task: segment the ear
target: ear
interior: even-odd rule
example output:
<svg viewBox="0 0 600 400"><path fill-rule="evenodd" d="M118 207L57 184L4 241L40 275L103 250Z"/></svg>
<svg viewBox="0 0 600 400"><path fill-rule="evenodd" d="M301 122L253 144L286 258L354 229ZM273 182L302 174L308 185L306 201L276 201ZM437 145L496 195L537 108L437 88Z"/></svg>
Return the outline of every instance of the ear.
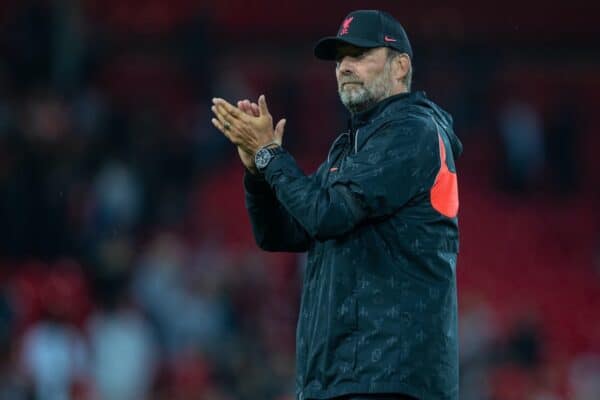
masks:
<svg viewBox="0 0 600 400"><path fill-rule="evenodd" d="M401 83L408 73L411 67L411 61L410 57L406 54L401 54L392 59L394 81Z"/></svg>

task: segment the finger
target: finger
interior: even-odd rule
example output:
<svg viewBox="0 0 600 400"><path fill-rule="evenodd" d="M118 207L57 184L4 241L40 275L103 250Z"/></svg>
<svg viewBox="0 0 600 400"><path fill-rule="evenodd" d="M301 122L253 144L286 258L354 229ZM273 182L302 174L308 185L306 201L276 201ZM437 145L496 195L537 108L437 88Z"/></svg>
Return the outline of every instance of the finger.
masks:
<svg viewBox="0 0 600 400"><path fill-rule="evenodd" d="M220 111L231 116L231 118L236 119L245 119L246 115L237 108L229 103L225 100L220 98L213 98L213 104L218 107L216 108Z"/></svg>
<svg viewBox="0 0 600 400"><path fill-rule="evenodd" d="M260 112L257 105L256 104L251 102L248 99L247 102L247 106L250 111L251 111L251 115L255 117L259 117L260 116Z"/></svg>
<svg viewBox="0 0 600 400"><path fill-rule="evenodd" d="M218 119L214 118L212 118L211 121L213 125L231 141L232 141L230 134L227 130L225 130L223 125Z"/></svg>
<svg viewBox="0 0 600 400"><path fill-rule="evenodd" d="M250 111L247 106L245 102L241 100L237 102L237 107L243 112L247 114L250 114Z"/></svg>
<svg viewBox="0 0 600 400"><path fill-rule="evenodd" d="M245 113L250 116L257 117L259 116L257 111L252 107L253 102L252 104L249 100L246 99L241 101L239 106L237 107L239 108Z"/></svg>
<svg viewBox="0 0 600 400"><path fill-rule="evenodd" d="M220 122L223 126L226 123L230 124L226 117L224 112L220 109L220 107L213 105L211 108L211 110L215 116Z"/></svg>
<svg viewBox="0 0 600 400"><path fill-rule="evenodd" d="M243 100L238 101L238 108L239 108L244 111L248 109L248 107L249 101L247 99L243 99Z"/></svg>
<svg viewBox="0 0 600 400"><path fill-rule="evenodd" d="M285 120L287 119L282 119L276 124L274 132L275 140L275 141L281 145L284 132L285 125L287 121Z"/></svg>
<svg viewBox="0 0 600 400"><path fill-rule="evenodd" d="M254 117L258 117L259 116L257 112L253 109L252 104L249 100L245 100L242 102L243 110L246 114Z"/></svg>
<svg viewBox="0 0 600 400"><path fill-rule="evenodd" d="M228 134L226 135L231 139L233 138L232 134L238 130L240 122L237 120L232 120L230 114L224 113L222 107L218 106L212 106L211 109L217 118L223 128L223 132Z"/></svg>
<svg viewBox="0 0 600 400"><path fill-rule="evenodd" d="M269 115L268 107L267 106L266 99L264 95L261 95L258 100L258 105L260 113L261 116L265 115Z"/></svg>
<svg viewBox="0 0 600 400"><path fill-rule="evenodd" d="M235 116L230 113L223 105L219 104L215 106L214 107L216 111L216 114L220 116L222 120L226 121L231 123L232 122L236 120Z"/></svg>
<svg viewBox="0 0 600 400"><path fill-rule="evenodd" d="M239 125L243 122L238 119L237 119L230 113L221 105L216 105L218 106L213 106L214 110L213 110L219 119L224 125L227 124L231 126L234 126L239 127Z"/></svg>
<svg viewBox="0 0 600 400"><path fill-rule="evenodd" d="M221 122L216 118L212 118L211 121L212 124L220 131L224 134L226 134L225 131L225 130Z"/></svg>

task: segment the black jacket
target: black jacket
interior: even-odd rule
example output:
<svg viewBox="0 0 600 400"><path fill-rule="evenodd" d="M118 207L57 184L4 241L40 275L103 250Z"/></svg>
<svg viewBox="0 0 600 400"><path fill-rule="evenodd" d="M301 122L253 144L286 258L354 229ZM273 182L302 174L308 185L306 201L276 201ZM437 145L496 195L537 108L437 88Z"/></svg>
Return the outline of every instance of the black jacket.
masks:
<svg viewBox="0 0 600 400"><path fill-rule="evenodd" d="M308 251L297 334L297 396L298 400L327 398L348 394L371 393L403 393L424 400L458 399L458 364L457 309L455 272L458 249L458 198L454 159L461 153L462 145L453 132L451 117L424 96L423 92L392 96L365 112L353 116L350 131L342 134L333 143L327 159L312 176L304 175L288 152L278 156L268 165L262 180L247 173L245 177L246 202L256 240L260 248L271 251Z"/></svg>

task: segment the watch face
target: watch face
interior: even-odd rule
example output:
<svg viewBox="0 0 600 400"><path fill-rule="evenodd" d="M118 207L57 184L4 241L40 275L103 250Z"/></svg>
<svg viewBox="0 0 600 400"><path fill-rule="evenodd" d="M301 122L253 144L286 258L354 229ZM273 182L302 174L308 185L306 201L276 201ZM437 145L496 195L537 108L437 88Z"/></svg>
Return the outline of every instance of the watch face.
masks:
<svg viewBox="0 0 600 400"><path fill-rule="evenodd" d="M255 158L255 163L257 168L260 169L265 168L268 164L272 156L268 149L261 149L256 153Z"/></svg>

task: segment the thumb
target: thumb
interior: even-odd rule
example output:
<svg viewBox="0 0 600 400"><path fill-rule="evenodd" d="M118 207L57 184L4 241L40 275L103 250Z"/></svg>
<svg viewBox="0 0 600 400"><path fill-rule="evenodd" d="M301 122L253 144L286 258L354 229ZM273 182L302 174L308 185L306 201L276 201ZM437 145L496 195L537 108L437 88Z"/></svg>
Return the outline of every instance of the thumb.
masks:
<svg viewBox="0 0 600 400"><path fill-rule="evenodd" d="M277 142L281 145L284 132L284 128L286 123L286 119L282 119L276 124L274 132L275 140Z"/></svg>
<svg viewBox="0 0 600 400"><path fill-rule="evenodd" d="M265 97L264 95L261 95L258 100L258 104L260 113L261 116L265 115L269 115L269 113Z"/></svg>

